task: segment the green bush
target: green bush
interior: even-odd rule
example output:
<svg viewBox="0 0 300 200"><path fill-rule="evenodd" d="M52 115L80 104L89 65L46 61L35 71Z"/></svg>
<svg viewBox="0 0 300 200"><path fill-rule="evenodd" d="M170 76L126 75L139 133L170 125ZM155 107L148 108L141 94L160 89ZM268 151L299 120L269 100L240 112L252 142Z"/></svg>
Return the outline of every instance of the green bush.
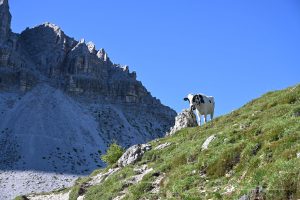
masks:
<svg viewBox="0 0 300 200"><path fill-rule="evenodd" d="M124 153L124 149L115 142L110 145L110 146L107 150L106 154L101 156L101 160L102 160L109 165L111 165L115 164L118 160L123 154Z"/></svg>

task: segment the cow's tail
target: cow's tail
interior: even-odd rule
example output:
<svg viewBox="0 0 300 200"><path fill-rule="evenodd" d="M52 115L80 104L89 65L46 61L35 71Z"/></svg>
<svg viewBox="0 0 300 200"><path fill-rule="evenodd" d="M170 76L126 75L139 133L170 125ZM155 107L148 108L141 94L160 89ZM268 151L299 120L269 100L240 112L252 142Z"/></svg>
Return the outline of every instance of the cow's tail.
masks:
<svg viewBox="0 0 300 200"><path fill-rule="evenodd" d="M213 119L214 115L215 105L215 101L214 97L211 97L212 104L213 104L211 116L211 121Z"/></svg>
<svg viewBox="0 0 300 200"><path fill-rule="evenodd" d="M211 96L210 98L211 102L212 100L213 106L215 106L215 101L214 97Z"/></svg>

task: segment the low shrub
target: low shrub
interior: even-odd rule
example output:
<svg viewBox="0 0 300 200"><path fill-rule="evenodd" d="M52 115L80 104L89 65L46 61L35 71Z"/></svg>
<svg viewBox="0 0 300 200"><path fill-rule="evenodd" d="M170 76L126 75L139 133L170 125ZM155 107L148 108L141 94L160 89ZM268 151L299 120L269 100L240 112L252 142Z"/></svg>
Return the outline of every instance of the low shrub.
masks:
<svg viewBox="0 0 300 200"><path fill-rule="evenodd" d="M110 146L107 150L106 154L102 155L101 158L103 161L109 165L111 165L115 164L118 160L123 154L125 150L115 142L110 145Z"/></svg>

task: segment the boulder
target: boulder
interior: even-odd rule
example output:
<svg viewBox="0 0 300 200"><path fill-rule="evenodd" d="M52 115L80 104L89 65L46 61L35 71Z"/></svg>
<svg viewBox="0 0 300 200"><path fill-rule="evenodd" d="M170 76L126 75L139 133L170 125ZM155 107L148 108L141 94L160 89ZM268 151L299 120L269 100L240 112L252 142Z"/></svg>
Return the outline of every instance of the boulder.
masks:
<svg viewBox="0 0 300 200"><path fill-rule="evenodd" d="M248 195L244 195L240 197L239 200L250 200L250 197Z"/></svg>
<svg viewBox="0 0 300 200"><path fill-rule="evenodd" d="M195 114L189 109L184 109L183 111L176 116L175 120L175 124L166 135L168 136L172 135L176 132L184 128L191 127L196 127L198 125L197 122Z"/></svg>
<svg viewBox="0 0 300 200"><path fill-rule="evenodd" d="M121 157L118 161L118 166L123 167L127 166L128 165L133 164L140 160L146 151L152 150L151 149L151 145L149 144L138 144L129 148Z"/></svg>

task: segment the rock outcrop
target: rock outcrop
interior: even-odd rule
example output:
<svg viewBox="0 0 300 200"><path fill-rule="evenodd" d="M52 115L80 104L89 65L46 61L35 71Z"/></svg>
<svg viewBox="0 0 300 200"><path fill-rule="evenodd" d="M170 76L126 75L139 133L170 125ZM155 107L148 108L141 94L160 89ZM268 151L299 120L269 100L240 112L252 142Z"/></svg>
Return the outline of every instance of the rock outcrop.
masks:
<svg viewBox="0 0 300 200"><path fill-rule="evenodd" d="M128 165L133 164L140 160L145 152L151 150L151 145L149 144L139 144L131 147L122 155L118 161L118 166L123 167L127 166Z"/></svg>
<svg viewBox="0 0 300 200"><path fill-rule="evenodd" d="M196 127L198 125L197 122L195 114L189 109L186 109L184 110L176 116L175 120L175 124L166 135L167 136L173 135L176 132L184 128L191 127Z"/></svg>
<svg viewBox="0 0 300 200"><path fill-rule="evenodd" d="M10 26L11 28L11 15L9 11L9 9L8 0L0 0L0 20L1 18L0 25L0 43L7 42L5 41L9 38L11 31Z"/></svg>
<svg viewBox="0 0 300 200"><path fill-rule="evenodd" d="M32 28L28 28L19 34L11 32L11 16L9 9L8 0L0 0L0 134L0 179L7 181L0 183L0 199L10 198L18 194L29 192L43 192L42 188L53 189L63 185L67 186L72 181L66 182L60 181L48 187L45 180L56 175L58 181L65 174L73 174L73 178L90 173L94 169L105 165L99 159L111 142L115 141L124 147L144 143L155 138L164 136L165 132L174 124L175 111L164 105L149 92L137 78L136 72L131 72L128 66L113 63L104 49L97 49L94 43L90 42L86 43L84 39L78 41L68 36L57 25L50 23L45 23ZM30 187L38 183L30 182L28 177L18 183L13 177L1 172L1 170L24 171L37 171L41 173L39 188ZM12 185L18 186L18 191L10 189Z"/></svg>

